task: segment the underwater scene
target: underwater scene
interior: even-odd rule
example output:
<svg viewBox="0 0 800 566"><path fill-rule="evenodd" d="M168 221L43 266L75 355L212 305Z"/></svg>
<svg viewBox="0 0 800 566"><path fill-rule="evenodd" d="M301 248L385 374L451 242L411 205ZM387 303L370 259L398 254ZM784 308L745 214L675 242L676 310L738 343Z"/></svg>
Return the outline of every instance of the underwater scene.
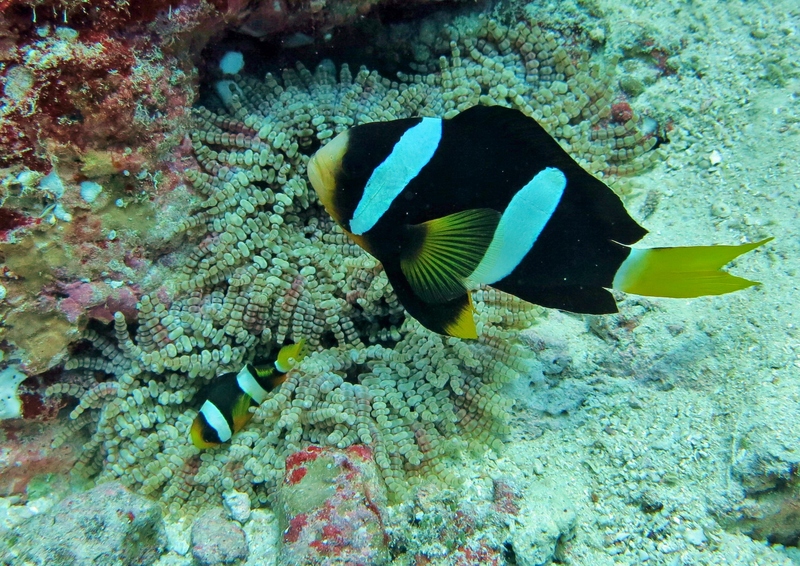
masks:
<svg viewBox="0 0 800 566"><path fill-rule="evenodd" d="M0 565L346 565L447 566L800 565L800 5L796 1L642 0L0 0Z"/></svg>

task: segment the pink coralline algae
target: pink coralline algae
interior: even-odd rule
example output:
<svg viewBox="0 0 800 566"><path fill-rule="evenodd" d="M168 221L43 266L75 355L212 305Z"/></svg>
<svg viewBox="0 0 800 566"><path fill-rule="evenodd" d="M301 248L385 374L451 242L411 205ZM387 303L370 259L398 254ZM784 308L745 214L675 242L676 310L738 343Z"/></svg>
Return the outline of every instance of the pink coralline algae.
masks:
<svg viewBox="0 0 800 566"><path fill-rule="evenodd" d="M34 478L46 474L66 474L72 468L80 453L80 448L85 440L81 435L69 434L66 422L41 423L18 421L7 421L0 429L0 490L0 496L24 495L29 482ZM64 436L68 440L56 448L52 448L51 444L56 436Z"/></svg>
<svg viewBox="0 0 800 566"><path fill-rule="evenodd" d="M140 12L123 17L116 2L83 2L81 11L56 3L32 7L28 2L0 2L5 17L0 22L0 59L5 64L4 93L8 104L0 134L0 141L7 150L0 158L0 165L9 166L21 162L33 170L49 171L55 161L75 169L75 174L88 177L124 171L137 172L141 165L164 157L163 143L174 145L175 121L184 120L194 95L192 53L182 53L188 30L165 24L169 2L138 3ZM164 49L155 31L169 31L174 43L173 49ZM153 20L146 26L138 16L145 13ZM196 13L196 26L203 16Z"/></svg>
<svg viewBox="0 0 800 566"><path fill-rule="evenodd" d="M80 316L85 314L92 318L108 324L113 321L115 312L122 312L128 319L133 319L136 314L136 306L139 296L138 291L135 286L128 286L124 285L114 289L108 284L101 282L86 283L78 281L63 285L59 292L67 296L59 300L57 308L64 313L70 322L76 322Z"/></svg>
<svg viewBox="0 0 800 566"><path fill-rule="evenodd" d="M1 336L28 375L55 367L66 355L68 346L91 318L107 323L116 309L133 316L140 282L148 278L157 286L160 276L150 268L160 253L155 225L159 209L187 196L172 193L180 183L190 147L182 142L189 124L191 106L197 96L197 73L194 60L212 32L224 24L212 5L202 2L147 1L128 8L128 3L0 0L0 148L0 201L0 253L4 266L6 300L0 309L6 323ZM78 186L88 180L103 188L98 198L86 201ZM45 176L55 179L52 184L40 183ZM216 17L217 27L203 27Z"/></svg>
<svg viewBox="0 0 800 566"><path fill-rule="evenodd" d="M611 110L611 117L612 121L618 124L624 124L633 118L633 111L630 105L627 101L621 100L612 105Z"/></svg>
<svg viewBox="0 0 800 566"><path fill-rule="evenodd" d="M312 446L287 458L285 478L279 492L285 528L282 539L281 562L289 564L322 564L377 565L389 563L389 556L383 522L386 504L386 494L370 449L365 446L356 445L343 450Z"/></svg>
<svg viewBox="0 0 800 566"><path fill-rule="evenodd" d="M9 208L0 208L0 239L5 241L10 233L17 229L37 223L39 219L34 219L19 211Z"/></svg>

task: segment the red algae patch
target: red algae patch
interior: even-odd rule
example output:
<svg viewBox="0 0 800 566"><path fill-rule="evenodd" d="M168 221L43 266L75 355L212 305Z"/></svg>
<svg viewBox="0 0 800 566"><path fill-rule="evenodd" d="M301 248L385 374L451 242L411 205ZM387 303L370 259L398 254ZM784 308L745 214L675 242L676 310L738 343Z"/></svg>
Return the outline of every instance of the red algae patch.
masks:
<svg viewBox="0 0 800 566"><path fill-rule="evenodd" d="M386 505L386 494L370 449L364 446L357 445L343 450L311 446L288 457L285 478L279 490L280 511L284 526L280 562L289 564L323 564L332 559L351 565L380 565L389 563L388 538L383 528Z"/></svg>

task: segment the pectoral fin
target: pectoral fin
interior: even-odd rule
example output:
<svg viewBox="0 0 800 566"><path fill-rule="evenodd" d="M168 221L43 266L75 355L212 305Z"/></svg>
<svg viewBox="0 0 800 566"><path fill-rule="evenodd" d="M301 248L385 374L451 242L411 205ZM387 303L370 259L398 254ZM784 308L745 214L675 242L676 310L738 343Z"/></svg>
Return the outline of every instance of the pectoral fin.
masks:
<svg viewBox="0 0 800 566"><path fill-rule="evenodd" d="M490 245L501 216L499 212L491 209L474 209L453 214L417 225L407 226L407 236L400 262L402 272L415 295L426 303L434 304L447 302L466 294L467 279L480 264Z"/></svg>
<svg viewBox="0 0 800 566"><path fill-rule="evenodd" d="M251 399L248 395L243 393L237 400L232 409L233 431L235 433L241 430L249 422L253 415L249 410L251 403Z"/></svg>

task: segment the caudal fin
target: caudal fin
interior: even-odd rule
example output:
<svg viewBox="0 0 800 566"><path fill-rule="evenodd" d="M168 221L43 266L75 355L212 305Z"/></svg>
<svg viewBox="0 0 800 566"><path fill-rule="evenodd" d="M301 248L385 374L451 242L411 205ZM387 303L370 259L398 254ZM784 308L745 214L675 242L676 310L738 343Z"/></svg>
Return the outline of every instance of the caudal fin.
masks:
<svg viewBox="0 0 800 566"><path fill-rule="evenodd" d="M649 296L680 298L688 298L706 295L718 295L728 293L749 287L760 283L735 276L720 269L735 258L768 242L774 238L768 238L758 242L732 246L722 245L641 249L632 249L630 254L620 267L613 281L613 288L628 293Z"/></svg>

